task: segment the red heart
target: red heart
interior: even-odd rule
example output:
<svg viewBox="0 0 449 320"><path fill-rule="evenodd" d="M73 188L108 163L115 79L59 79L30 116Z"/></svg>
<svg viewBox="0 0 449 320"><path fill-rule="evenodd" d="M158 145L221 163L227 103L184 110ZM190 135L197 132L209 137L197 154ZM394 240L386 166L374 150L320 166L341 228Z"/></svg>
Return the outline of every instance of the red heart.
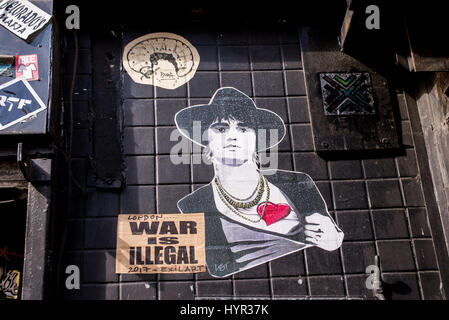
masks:
<svg viewBox="0 0 449 320"><path fill-rule="evenodd" d="M267 202L267 203L264 216L261 218L266 221L267 226L272 224L284 218L290 214L291 208L286 204L281 203L279 204L275 204L271 202ZM257 210L259 216L262 216L264 205L265 207L265 202L262 202L258 205Z"/></svg>

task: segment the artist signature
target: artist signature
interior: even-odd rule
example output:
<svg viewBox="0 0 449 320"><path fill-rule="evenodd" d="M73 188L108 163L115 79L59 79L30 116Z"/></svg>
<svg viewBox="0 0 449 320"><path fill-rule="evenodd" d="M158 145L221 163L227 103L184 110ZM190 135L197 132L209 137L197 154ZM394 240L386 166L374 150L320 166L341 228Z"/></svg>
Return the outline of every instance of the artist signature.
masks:
<svg viewBox="0 0 449 320"><path fill-rule="evenodd" d="M216 272L217 271L223 272L227 270L228 269L228 265L227 263L225 264L221 263L223 264L217 264L219 265L215 264L214 266Z"/></svg>
<svg viewBox="0 0 449 320"><path fill-rule="evenodd" d="M168 73L162 72L161 71L160 75L162 78L166 78L173 79L175 78L175 75L171 72Z"/></svg>

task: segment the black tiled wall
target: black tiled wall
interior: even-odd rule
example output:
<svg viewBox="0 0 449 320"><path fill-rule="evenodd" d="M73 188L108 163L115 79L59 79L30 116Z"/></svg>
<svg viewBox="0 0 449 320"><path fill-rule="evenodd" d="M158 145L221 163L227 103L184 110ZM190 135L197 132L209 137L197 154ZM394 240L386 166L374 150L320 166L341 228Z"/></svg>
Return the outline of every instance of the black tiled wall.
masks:
<svg viewBox="0 0 449 320"><path fill-rule="evenodd" d="M439 273L425 207L411 128L403 95L398 93L403 152L378 158L325 159L314 153L313 142L298 33L294 30L279 32L246 31L232 32L196 32L164 30L180 34L188 39L199 51L201 62L195 77L187 84L175 90L167 90L134 83L126 73L122 73L124 173L127 186L120 192L95 189L93 181L92 146L100 141L92 141L91 104L91 50L89 35L79 34L80 52L74 94L74 126L72 163L78 183L85 188L84 193L74 185L65 263L79 265L82 277L81 290L64 290L65 298L81 299L181 299L239 297L288 298L340 298L373 299L372 292L365 287L367 265L374 264L374 255L379 255L386 296L392 299L441 299ZM224 279L216 279L206 273L191 275L118 275L114 273L117 213L177 213L176 201L211 180L214 170L204 163L173 165L169 158L170 150L177 141L168 141L174 128L173 114L185 106L208 102L215 90L223 86L234 86L255 99L257 105L277 112L286 123L287 133L279 148L279 169L302 171L311 175L321 192L332 215L346 235L340 250L328 253L316 247L300 251ZM72 34L67 32L64 51L65 76L65 106L69 98L74 52ZM125 29L123 33L123 45L150 31ZM189 160L201 157L188 143Z"/></svg>

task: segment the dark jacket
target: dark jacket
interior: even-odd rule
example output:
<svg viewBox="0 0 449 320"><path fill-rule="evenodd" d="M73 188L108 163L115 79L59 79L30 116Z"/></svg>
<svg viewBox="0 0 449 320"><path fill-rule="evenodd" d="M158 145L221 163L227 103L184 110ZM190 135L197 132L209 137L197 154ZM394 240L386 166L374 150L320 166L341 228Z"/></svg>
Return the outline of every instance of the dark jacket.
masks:
<svg viewBox="0 0 449 320"><path fill-rule="evenodd" d="M223 277L236 272L244 267L246 263L234 263L240 256L231 251L225 235L221 226L220 218L238 224L242 224L230 219L219 212L215 204L212 185L208 184L182 199L178 203L178 207L182 213L199 213L204 212L205 216L206 232L206 260L209 273L214 276ZM326 205L323 199L311 178L307 174L295 172L276 170L260 171L267 179L271 183L279 188L290 201L290 205L297 214L300 224L293 234L286 235L282 235L244 225L247 228L261 232L270 233L279 237L289 238L305 244L303 226L305 217L314 213L319 213L324 215L328 215ZM233 261L225 271L219 266L229 261Z"/></svg>

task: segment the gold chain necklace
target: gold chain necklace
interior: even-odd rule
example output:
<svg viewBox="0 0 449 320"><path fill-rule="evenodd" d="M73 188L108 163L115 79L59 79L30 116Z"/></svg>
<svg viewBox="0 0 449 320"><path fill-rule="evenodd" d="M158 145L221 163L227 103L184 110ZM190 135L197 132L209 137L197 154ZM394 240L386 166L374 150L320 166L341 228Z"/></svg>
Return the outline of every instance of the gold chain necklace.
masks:
<svg viewBox="0 0 449 320"><path fill-rule="evenodd" d="M268 182L265 177L263 177L263 181L265 182L267 189L267 194L265 204L263 208L262 214L258 220L253 220L247 217L243 214L239 212L239 211L226 201L226 200L219 189L217 184L213 183L219 196L221 200L231 211L239 216L244 219L253 223L257 223L261 221L264 217L267 204L269 201L270 193L270 189L268 183Z"/></svg>
<svg viewBox="0 0 449 320"><path fill-rule="evenodd" d="M262 183L263 185L263 178L261 174L259 172L259 180L257 185L253 192L252 191L251 195L246 198L242 199L238 198L234 196L223 187L218 177L215 178L215 180L217 184L220 188L220 190L224 191L224 194L228 195L231 198L238 201L246 201L252 198L259 189L259 187Z"/></svg>
<svg viewBox="0 0 449 320"><path fill-rule="evenodd" d="M256 198L251 201L247 202L242 202L236 201L232 199L230 193L225 190L222 186L217 176L215 179L215 183L218 188L219 189L221 194L227 201L229 203L234 207L237 208L248 209L254 206L259 203L263 194L264 190L264 179L262 175L260 173L260 188L258 188L258 193L256 197ZM253 194L255 193L254 191Z"/></svg>

